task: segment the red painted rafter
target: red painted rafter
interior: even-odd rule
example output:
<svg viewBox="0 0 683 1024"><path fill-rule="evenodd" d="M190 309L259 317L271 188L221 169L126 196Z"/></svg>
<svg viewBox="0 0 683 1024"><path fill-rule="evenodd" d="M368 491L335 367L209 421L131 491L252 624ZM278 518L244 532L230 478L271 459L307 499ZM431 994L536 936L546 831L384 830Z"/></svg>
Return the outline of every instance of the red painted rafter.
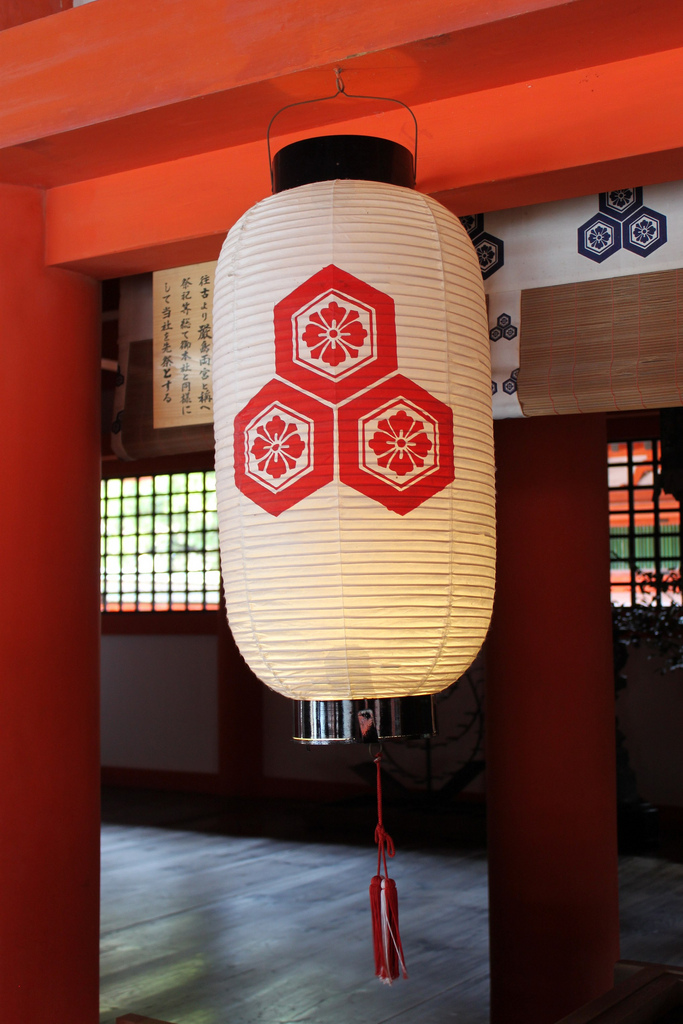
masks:
<svg viewBox="0 0 683 1024"><path fill-rule="evenodd" d="M519 205L620 186L680 178L683 120L669 115L683 105L683 48L423 104L416 108L421 133L417 187L437 195L458 213ZM242 212L269 192L266 146L260 141L55 188L47 193L47 262L106 277L217 257L222 236ZM337 124L333 130L385 133L409 144L409 127L402 112Z"/></svg>
<svg viewBox="0 0 683 1024"><path fill-rule="evenodd" d="M496 89L683 46L683 11L679 0L499 0L484 4L479 0L381 0L369 5L365 0L253 0L245 5L209 0L105 0L0 32L0 181L50 187L263 139L269 117L284 103L331 92L334 65L342 64L350 90L394 96L414 105ZM329 105L299 109L280 129L290 130L293 123L311 129L349 116L347 110Z"/></svg>

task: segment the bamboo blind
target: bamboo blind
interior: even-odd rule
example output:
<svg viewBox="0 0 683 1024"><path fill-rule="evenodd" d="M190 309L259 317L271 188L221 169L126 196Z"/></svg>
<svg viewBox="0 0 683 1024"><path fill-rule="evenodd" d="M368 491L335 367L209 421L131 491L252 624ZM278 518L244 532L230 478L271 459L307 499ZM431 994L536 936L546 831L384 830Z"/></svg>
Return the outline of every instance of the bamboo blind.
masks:
<svg viewBox="0 0 683 1024"><path fill-rule="evenodd" d="M680 337L683 314L683 271L673 270L595 281L524 290L521 297L520 366L517 391L525 416L655 408L683 405L683 344Z"/></svg>

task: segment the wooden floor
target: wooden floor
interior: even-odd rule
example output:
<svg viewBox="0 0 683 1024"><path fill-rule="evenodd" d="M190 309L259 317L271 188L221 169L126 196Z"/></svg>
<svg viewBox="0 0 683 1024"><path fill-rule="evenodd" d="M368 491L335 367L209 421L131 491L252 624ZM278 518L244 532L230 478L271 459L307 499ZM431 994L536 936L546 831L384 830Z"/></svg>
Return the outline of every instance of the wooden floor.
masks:
<svg viewBox="0 0 683 1024"><path fill-rule="evenodd" d="M373 976L367 886L377 864L372 841L372 806L361 801L332 808L274 804L227 804L210 797L111 791L105 794L102 841L102 1024L110 1024L125 1010L183 1024L415 1024L485 1024L488 1018L486 858L477 821L435 822L435 813L385 815L399 849L391 868L399 889L401 927L410 978L385 988ZM683 864L653 857L622 857L622 957L683 964Z"/></svg>

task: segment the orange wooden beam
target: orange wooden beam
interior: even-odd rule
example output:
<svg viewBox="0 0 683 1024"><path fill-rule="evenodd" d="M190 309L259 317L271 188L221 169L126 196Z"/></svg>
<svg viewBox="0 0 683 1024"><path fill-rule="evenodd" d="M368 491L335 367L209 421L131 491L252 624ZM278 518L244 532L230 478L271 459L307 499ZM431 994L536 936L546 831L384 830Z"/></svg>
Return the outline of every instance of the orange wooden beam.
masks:
<svg viewBox="0 0 683 1024"><path fill-rule="evenodd" d="M378 0L370 5L364 0L257 0L248 4L229 4L224 0L203 0L201 6L190 0L110 0L64 12L60 18L19 26L0 37L0 66L3 70L3 101L0 105L0 139L3 146L22 143L107 120L280 77L295 71L323 65L361 52L377 51L562 4L560 0L502 0L483 6L479 0L424 0L418 6L410 0Z"/></svg>
<svg viewBox="0 0 683 1024"><path fill-rule="evenodd" d="M650 153L530 175L526 177L479 183L431 193L437 200L458 216L472 211L483 212L532 205L577 196L586 196L621 187L632 187L634 183L646 185L679 180L683 173L683 147L666 151Z"/></svg>
<svg viewBox="0 0 683 1024"><path fill-rule="evenodd" d="M260 140L271 115L287 102L331 93L335 66L343 65L349 91L394 96L413 105L495 89L683 46L683 6L676 0L542 0L500 0L488 5L476 0L379 0L371 5L362 0L256 0L248 5L212 0L107 0L17 27L0 34L0 181L50 187ZM280 128L288 131L294 123L308 129L350 116L337 104L299 108Z"/></svg>
<svg viewBox="0 0 683 1024"><path fill-rule="evenodd" d="M620 186L681 177L674 170L683 147L683 120L670 114L683 106L683 49L678 49L425 104L416 109L420 130L418 186L422 191L439 194L459 213L510 206ZM106 277L215 258L225 232L247 208L270 192L265 143L252 143L52 189L47 193L47 262ZM409 144L409 127L400 111L334 125L334 130L387 135ZM549 180L545 194L533 193L533 184Z"/></svg>

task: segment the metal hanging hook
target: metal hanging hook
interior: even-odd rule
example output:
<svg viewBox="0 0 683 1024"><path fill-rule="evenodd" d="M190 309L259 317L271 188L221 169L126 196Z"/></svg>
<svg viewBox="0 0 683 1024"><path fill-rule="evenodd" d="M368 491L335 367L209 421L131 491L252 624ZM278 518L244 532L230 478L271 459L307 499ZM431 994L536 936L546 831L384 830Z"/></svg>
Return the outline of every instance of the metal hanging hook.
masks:
<svg viewBox="0 0 683 1024"><path fill-rule="evenodd" d="M336 99L341 96L350 99L375 100L397 104L403 107L411 116L414 128L413 165L413 184L416 180L417 153L418 143L418 124L414 113L410 107L402 101L391 97L347 93L342 75L343 69L339 67L335 67L335 82L336 90L334 94L288 104L278 110L271 119L267 128L267 147L271 185L271 190L274 190L274 176L272 160L270 136L273 123L284 112L295 107Z"/></svg>

